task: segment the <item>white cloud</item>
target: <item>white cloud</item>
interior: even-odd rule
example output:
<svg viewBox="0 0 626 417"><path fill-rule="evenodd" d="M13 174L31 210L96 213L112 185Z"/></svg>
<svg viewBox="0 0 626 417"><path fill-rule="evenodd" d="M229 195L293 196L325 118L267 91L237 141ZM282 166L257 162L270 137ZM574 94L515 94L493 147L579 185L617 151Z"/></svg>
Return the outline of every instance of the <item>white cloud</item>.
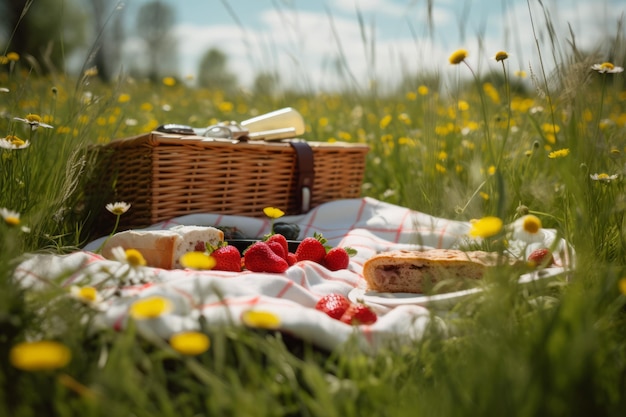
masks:
<svg viewBox="0 0 626 417"><path fill-rule="evenodd" d="M511 71L528 68L529 62L537 69L537 54L526 1L509 2L507 13L489 3L473 3L467 16L462 14L467 11L455 1L435 1L429 17L425 2L418 1L366 0L340 0L332 3L332 9L308 10L270 7L256 16L240 16L244 27L226 23L200 25L182 22L175 27L181 75L196 74L201 57L211 48L218 48L228 54L230 68L244 84L250 84L260 71L278 71L284 84L322 88L347 85L335 72L339 61L346 66L360 87L366 88L372 73L383 85L399 81L403 75L428 70L439 71L443 76L455 74L456 68L448 65L447 58L457 48L466 48L470 53L468 61L476 70L487 71L496 65L490 58L499 50L507 50L511 56L508 62ZM572 25L578 45L585 48L595 46L613 28L626 7L617 3L609 10L581 0L568 0L561 2L545 0L561 48L567 52L569 35L568 23ZM533 1L533 15L546 65L553 66L543 9ZM467 18L466 39L462 42L458 24ZM141 46L137 40L127 43L127 50L141 52ZM360 28L355 8L357 3L366 24ZM428 23L434 23L434 35L430 37ZM475 33L485 27L480 41Z"/></svg>

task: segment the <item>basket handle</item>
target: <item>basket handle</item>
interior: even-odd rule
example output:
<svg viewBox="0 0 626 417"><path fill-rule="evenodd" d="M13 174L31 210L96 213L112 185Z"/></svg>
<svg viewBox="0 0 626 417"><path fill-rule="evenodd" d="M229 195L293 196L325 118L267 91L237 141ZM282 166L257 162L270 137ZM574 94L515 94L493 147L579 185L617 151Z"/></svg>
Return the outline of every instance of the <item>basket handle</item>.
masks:
<svg viewBox="0 0 626 417"><path fill-rule="evenodd" d="M301 214L309 211L312 199L312 190L314 182L314 154L312 149L306 141L288 141L295 151L296 155L296 200L297 205L300 209Z"/></svg>

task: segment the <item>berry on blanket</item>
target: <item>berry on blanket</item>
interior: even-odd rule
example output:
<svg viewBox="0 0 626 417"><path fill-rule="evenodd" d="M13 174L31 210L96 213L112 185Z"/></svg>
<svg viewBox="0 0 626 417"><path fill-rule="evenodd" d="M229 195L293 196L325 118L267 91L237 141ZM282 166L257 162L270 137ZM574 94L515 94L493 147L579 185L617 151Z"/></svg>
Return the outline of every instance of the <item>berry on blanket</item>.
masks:
<svg viewBox="0 0 626 417"><path fill-rule="evenodd" d="M248 247L244 253L244 264L246 269L255 272L281 273L286 271L289 266L286 260L282 258L274 252L266 242L260 241Z"/></svg>
<svg viewBox="0 0 626 417"><path fill-rule="evenodd" d="M350 306L351 304L350 300L342 294L336 293L332 293L324 296L316 303L315 308L316 309L323 312L329 316L334 319L339 320Z"/></svg>
<svg viewBox="0 0 626 417"><path fill-rule="evenodd" d="M312 237L307 237L301 242L296 250L295 254L299 262L300 261L305 261L306 260L315 262L321 264L326 254L326 247L323 245L326 243L326 239L321 236L321 234L316 234Z"/></svg>
<svg viewBox="0 0 626 417"><path fill-rule="evenodd" d="M242 268L241 256L239 250L234 246L230 245L226 245L215 249L209 254L214 258L216 263L213 269L223 271L241 272Z"/></svg>
<svg viewBox="0 0 626 417"><path fill-rule="evenodd" d="M377 320L377 315L367 305L359 303L355 303L350 305L350 306L341 317L339 320L347 324L354 325L369 325L375 323Z"/></svg>

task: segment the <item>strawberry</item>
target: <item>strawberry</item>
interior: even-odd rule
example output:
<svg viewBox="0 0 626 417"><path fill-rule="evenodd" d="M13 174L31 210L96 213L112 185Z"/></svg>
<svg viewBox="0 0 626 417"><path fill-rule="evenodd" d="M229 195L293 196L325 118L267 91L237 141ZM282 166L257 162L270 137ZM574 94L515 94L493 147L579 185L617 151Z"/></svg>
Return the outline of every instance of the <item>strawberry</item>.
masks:
<svg viewBox="0 0 626 417"><path fill-rule="evenodd" d="M323 243L316 237L306 237L298 246L295 253L296 257L298 261L302 261L306 260L313 261L318 263L322 263L324 258L326 254L326 249Z"/></svg>
<svg viewBox="0 0 626 417"><path fill-rule="evenodd" d="M550 250L546 248L540 248L533 251L528 257L528 264L532 267L541 267L541 268L550 266L554 263L554 259L552 254Z"/></svg>
<svg viewBox="0 0 626 417"><path fill-rule="evenodd" d="M211 252L211 256L215 259L216 263L214 270L240 272L242 268L241 256L239 250L235 246L229 245L225 245L227 246L222 246L216 249Z"/></svg>
<svg viewBox="0 0 626 417"><path fill-rule="evenodd" d="M287 270L289 266L286 260L275 254L266 242L259 241L248 247L244 253L244 264L246 269L255 272L260 272L281 273Z"/></svg>
<svg viewBox="0 0 626 417"><path fill-rule="evenodd" d="M369 307L364 304L358 303L354 304L351 304L341 317L339 320L347 324L354 325L369 325L374 323L377 321L377 317L375 313Z"/></svg>
<svg viewBox="0 0 626 417"><path fill-rule="evenodd" d="M287 263L291 266L298 262L298 260L295 254L290 252L287 255Z"/></svg>
<svg viewBox="0 0 626 417"><path fill-rule="evenodd" d="M276 241L266 241L266 242L273 252L282 258L282 259L287 260L287 255L283 247L280 242Z"/></svg>
<svg viewBox="0 0 626 417"><path fill-rule="evenodd" d="M350 255L346 249L341 247L337 247L329 250L326 254L323 260L323 264L328 270L335 271L348 268Z"/></svg>
<svg viewBox="0 0 626 417"><path fill-rule="evenodd" d="M286 255L289 253L288 244L287 240L285 236L281 234L271 234L266 240L267 243L274 242L276 242L282 246L284 254L283 258L286 258Z"/></svg>
<svg viewBox="0 0 626 417"><path fill-rule="evenodd" d="M332 293L326 295L319 299L314 308L323 312L332 318L339 320L346 311L350 306L351 304L347 297L341 294L337 293Z"/></svg>

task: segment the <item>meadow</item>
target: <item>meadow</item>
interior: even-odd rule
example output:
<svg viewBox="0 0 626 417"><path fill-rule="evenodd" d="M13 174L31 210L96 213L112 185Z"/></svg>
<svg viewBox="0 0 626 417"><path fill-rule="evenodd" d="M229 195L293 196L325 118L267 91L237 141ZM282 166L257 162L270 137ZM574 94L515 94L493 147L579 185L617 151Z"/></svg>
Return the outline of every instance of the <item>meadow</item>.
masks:
<svg viewBox="0 0 626 417"><path fill-rule="evenodd" d="M247 91L228 97L222 91L197 89L168 76L156 85L145 80L126 78L104 85L90 69L77 78L57 73L38 77L17 54L6 53L0 60L0 215L0 416L161 416L234 415L257 416L324 416L585 415L622 415L626 405L626 252L624 168L626 160L626 91L619 65L624 62L624 44L618 38L612 46L614 63L604 55L571 50L552 74L511 72L505 51L493 51L492 72L477 75L467 63L464 50L450 51L450 61L441 63L469 76L443 91L436 76L406 81L398 91L301 93L290 90L270 96ZM240 120L286 106L297 108L307 123L306 139L365 143L370 146L362 194L438 216L465 221L493 215L508 223L529 212L540 218L544 227L556 229L576 250L576 265L567 282L558 282L539 292L526 293L506 279L486 292L481 302L464 302L445 318L457 331L447 336L434 331L421 340L369 355L350 345L340 351L328 352L274 331L231 328L207 329L212 346L196 356L183 355L165 344L142 338L132 326L124 332L90 331L94 310L54 288L33 294L13 282L13 270L25 254L33 252L71 253L93 239L93 207L85 206L83 190L93 164L85 156L86 147L145 132L169 121L203 127L223 120ZM48 355L59 362L21 364L16 362L13 349L25 340L55 340Z"/></svg>

